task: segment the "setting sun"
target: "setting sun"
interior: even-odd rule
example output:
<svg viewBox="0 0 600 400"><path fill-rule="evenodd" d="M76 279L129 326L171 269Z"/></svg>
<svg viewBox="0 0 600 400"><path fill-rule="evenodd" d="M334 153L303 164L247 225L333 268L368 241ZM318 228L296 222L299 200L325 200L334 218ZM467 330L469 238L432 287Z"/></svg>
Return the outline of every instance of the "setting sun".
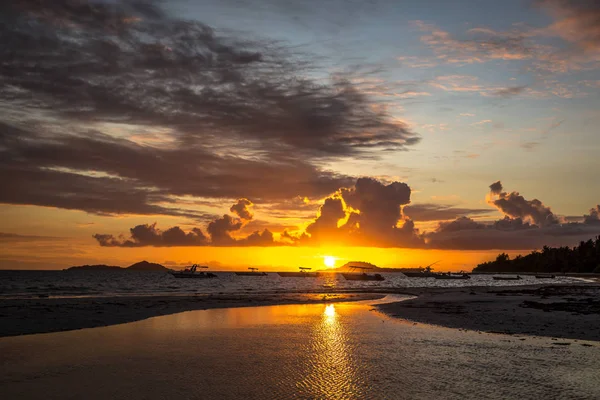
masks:
<svg viewBox="0 0 600 400"><path fill-rule="evenodd" d="M330 268L335 266L335 257L329 256L325 256L324 259L324 264L328 267Z"/></svg>

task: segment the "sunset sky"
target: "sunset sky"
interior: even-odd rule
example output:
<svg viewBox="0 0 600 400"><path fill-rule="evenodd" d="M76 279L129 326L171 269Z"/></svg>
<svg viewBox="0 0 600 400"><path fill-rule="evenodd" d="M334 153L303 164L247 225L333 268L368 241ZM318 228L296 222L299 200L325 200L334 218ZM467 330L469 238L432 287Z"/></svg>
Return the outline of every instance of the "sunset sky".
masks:
<svg viewBox="0 0 600 400"><path fill-rule="evenodd" d="M55 269L84 264L127 265L143 259L175 267L206 262L215 269L324 267L324 256L336 257L336 266L351 260L369 261L383 267L413 267L441 260L439 270L469 269L503 251L513 255L548 246L572 245L600 234L600 139L600 2L579 0L430 1L354 0L175 0L159 2L105 0L23 0L0 5L1 24L0 101L0 269Z"/></svg>

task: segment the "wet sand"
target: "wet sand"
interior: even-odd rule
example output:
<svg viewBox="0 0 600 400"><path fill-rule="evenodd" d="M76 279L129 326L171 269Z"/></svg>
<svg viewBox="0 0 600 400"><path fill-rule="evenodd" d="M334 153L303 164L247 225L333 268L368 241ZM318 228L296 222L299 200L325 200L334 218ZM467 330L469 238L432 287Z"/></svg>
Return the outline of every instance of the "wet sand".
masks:
<svg viewBox="0 0 600 400"><path fill-rule="evenodd" d="M485 288L463 288L459 290L431 290L415 291L416 298L404 301L378 306L380 310L391 316L412 321L454 328L496 333L513 334L600 341L600 284L586 285L546 285L539 287Z"/></svg>
<svg viewBox="0 0 600 400"><path fill-rule="evenodd" d="M354 291L319 293L228 294L216 295L128 297L18 299L8 299L0 301L0 337L56 332L121 324L185 311L240 307L295 304L305 304L363 300L380 298L386 294L399 294L417 296L412 300L378 306L380 310L391 316L412 321L454 328L496 333L515 334L600 341L600 284L543 285L514 287L411 288L358 289Z"/></svg>
<svg viewBox="0 0 600 400"><path fill-rule="evenodd" d="M137 321L153 317L179 313L184 311L239 307L294 304L306 304L366 300L380 298L384 295L361 293L313 293L311 294L258 294L174 296L118 297L70 298L16 299L5 299L0 302L0 337L74 330L78 329L100 327Z"/></svg>

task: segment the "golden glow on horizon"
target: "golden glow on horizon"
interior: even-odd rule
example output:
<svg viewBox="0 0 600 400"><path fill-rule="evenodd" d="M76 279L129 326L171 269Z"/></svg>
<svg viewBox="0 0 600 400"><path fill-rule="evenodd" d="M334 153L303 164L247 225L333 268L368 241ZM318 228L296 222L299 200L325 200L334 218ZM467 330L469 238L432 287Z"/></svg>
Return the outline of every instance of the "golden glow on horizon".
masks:
<svg viewBox="0 0 600 400"><path fill-rule="evenodd" d="M324 264L329 268L331 268L335 266L336 258L332 256L325 256L324 259Z"/></svg>
<svg viewBox="0 0 600 400"><path fill-rule="evenodd" d="M434 267L436 271L447 271L470 270L479 263L495 259L500 251L462 251L333 246L327 247L296 247L292 246L260 247L164 247L124 248L106 248L98 246L92 239L78 239L66 240L62 239L43 243L20 242L0 248L0 258L12 260L22 260L27 264L0 263L0 269L60 269L75 265L94 264L116 265L125 267L142 260L159 263L172 268L179 268L196 263L209 266L212 271L243 270L250 266L259 268L264 271L297 271L299 265L315 269L324 269L324 257L334 254L334 262L339 265L351 261L366 261L382 267L410 268L427 265L437 260L443 260ZM508 251L511 258L529 251ZM77 253L72 252L74 247L78 249ZM35 256L31 256L34 249Z"/></svg>

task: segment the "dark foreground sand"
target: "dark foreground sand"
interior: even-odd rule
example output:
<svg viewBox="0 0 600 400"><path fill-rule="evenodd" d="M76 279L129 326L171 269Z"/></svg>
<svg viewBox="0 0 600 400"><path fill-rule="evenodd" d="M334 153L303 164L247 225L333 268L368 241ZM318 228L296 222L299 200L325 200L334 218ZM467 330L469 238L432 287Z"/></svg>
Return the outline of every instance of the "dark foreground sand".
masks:
<svg viewBox="0 0 600 400"><path fill-rule="evenodd" d="M379 309L391 316L424 323L456 328L496 333L513 334L600 341L600 285L548 285L537 287L527 287L493 288L489 287L465 288L458 290L425 290L414 292L419 297L401 302L378 305Z"/></svg>
<svg viewBox="0 0 600 400"><path fill-rule="evenodd" d="M63 331L112 325L136 321L152 317L172 314L186 311L222 308L291 304L304 304L378 299L384 295L361 293L348 293L318 294L307 294L202 295L188 296L162 296L128 297L20 299L10 299L0 300L0 337Z"/></svg>
<svg viewBox="0 0 600 400"><path fill-rule="evenodd" d="M142 320L147 318L194 310L288 304L302 304L379 299L388 293L411 295L417 298L394 303L377 305L380 310L391 316L412 321L455 328L506 334L517 334L600 341L600 284L575 284L571 285L547 285L511 287L413 288L381 289L374 293L346 292L281 294L265 294L171 296L92 298L81 298L13 299L0 301L0 337L63 331L112 325Z"/></svg>

